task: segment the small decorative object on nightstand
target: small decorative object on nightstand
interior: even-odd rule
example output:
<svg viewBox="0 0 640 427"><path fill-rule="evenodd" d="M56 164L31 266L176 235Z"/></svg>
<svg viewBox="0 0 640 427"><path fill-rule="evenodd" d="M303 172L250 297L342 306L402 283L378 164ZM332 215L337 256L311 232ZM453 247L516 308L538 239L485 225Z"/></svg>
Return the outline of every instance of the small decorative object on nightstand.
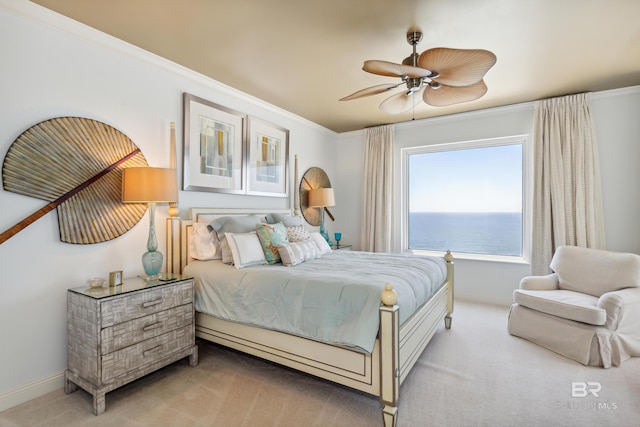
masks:
<svg viewBox="0 0 640 427"><path fill-rule="evenodd" d="M342 233L340 232L335 232L334 235L334 237L336 241L336 246L340 247L340 242L342 235Z"/></svg>
<svg viewBox="0 0 640 427"><path fill-rule="evenodd" d="M113 271L109 273L109 286L111 287L118 286L122 284L122 271Z"/></svg>
<svg viewBox="0 0 640 427"><path fill-rule="evenodd" d="M194 287L193 278L177 276L173 282L154 280L149 282L139 278L125 279L120 286L99 288L85 286L68 290L67 345L68 368L65 372L65 393L74 392L78 386L93 395L93 411L96 416L105 411L105 394L169 364L188 356L190 367L198 364L198 354L195 342Z"/></svg>

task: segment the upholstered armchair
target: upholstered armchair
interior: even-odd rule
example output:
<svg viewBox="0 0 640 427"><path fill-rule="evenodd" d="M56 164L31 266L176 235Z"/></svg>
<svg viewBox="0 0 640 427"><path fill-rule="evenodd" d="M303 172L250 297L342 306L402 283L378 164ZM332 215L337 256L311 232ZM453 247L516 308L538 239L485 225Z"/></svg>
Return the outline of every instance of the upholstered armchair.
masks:
<svg viewBox="0 0 640 427"><path fill-rule="evenodd" d="M508 323L508 333L528 340L583 364L608 368L612 365L617 366L623 361L633 356L640 356L640 256L632 253L621 253L571 246L558 247L549 266L554 273L544 276L529 276L521 280L519 289L514 291L514 303L511 308Z"/></svg>

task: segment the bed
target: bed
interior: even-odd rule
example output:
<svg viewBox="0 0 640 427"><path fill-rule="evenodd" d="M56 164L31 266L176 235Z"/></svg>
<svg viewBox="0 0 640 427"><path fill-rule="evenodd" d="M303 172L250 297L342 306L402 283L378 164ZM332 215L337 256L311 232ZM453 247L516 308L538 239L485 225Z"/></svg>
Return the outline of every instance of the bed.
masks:
<svg viewBox="0 0 640 427"><path fill-rule="evenodd" d="M281 264L248 266L241 269L217 261L198 261L193 258L193 230L222 217L275 214L288 215L288 210L221 209L191 208L188 220L175 217L167 219L167 269L169 273L183 273L194 277L196 285L196 336L333 382L380 397L384 426L396 426L400 386L444 319L445 328L450 329L453 310L453 258L449 252L442 257L426 258L400 254L372 254L353 251L329 251L314 259L288 267ZM337 320L331 319L326 326L319 320L293 322L294 326L281 326L278 320L271 322L271 314L249 319L241 318L241 302L250 294L263 292L267 285L276 287L275 293L290 299L301 297L291 284L293 279L285 279L287 286L280 284L282 274L303 277L308 283L298 285L313 297L320 288L329 293L334 286L341 302L345 297L346 290L354 289L354 298L345 304L355 313L362 313L361 318L344 329L354 332L355 337L338 329ZM431 289L414 302L406 303L408 294L421 294L412 284L425 274L431 282ZM381 277L369 276L367 272L354 273L372 262L388 264ZM218 290L228 279L230 288L239 289L232 280L237 274L242 283L242 293L221 295ZM342 286L355 277L376 281L374 289L365 289L358 283L351 287ZM401 264L407 262L416 264L419 259L422 264L435 264L434 270L426 266L415 272ZM315 331L311 334L299 326L305 323L313 324ZM310 302L295 301L309 313ZM222 306L222 313L210 311L211 306ZM315 310L326 313L326 307L317 306ZM288 306L274 311L291 312ZM319 337L314 335L318 330L326 332ZM335 326L336 334L327 333ZM297 292L293 297L284 292ZM323 273L316 278L314 271ZM209 280L216 282L207 287ZM250 307L259 307L257 302ZM281 304L277 302L266 306Z"/></svg>

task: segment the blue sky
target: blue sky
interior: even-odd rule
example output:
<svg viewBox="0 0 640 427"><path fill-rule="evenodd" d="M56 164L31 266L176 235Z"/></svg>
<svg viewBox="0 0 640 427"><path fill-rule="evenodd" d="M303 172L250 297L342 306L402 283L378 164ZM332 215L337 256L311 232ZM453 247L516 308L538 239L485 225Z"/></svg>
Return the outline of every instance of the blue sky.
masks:
<svg viewBox="0 0 640 427"><path fill-rule="evenodd" d="M490 147L414 154L409 157L410 186L409 191L409 211L414 212L522 212L522 146L517 144Z"/></svg>

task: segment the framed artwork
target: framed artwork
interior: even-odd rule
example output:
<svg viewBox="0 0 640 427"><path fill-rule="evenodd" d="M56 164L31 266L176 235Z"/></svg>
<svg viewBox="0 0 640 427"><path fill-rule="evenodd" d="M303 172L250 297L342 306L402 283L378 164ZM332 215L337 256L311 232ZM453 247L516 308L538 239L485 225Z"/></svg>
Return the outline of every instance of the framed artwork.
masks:
<svg viewBox="0 0 640 427"><path fill-rule="evenodd" d="M249 118L247 152L248 159L247 166L248 177L246 194L280 197L288 197L288 145L289 131L273 124L254 118Z"/></svg>
<svg viewBox="0 0 640 427"><path fill-rule="evenodd" d="M244 180L245 176L244 142L246 133L247 116L246 115L195 96L184 93L184 145L183 190L218 192L244 194L245 190Z"/></svg>

